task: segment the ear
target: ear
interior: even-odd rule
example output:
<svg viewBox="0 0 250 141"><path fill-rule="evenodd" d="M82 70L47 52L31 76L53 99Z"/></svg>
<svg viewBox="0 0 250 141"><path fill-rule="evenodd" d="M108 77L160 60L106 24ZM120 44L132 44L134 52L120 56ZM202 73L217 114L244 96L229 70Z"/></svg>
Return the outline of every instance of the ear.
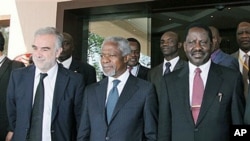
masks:
<svg viewBox="0 0 250 141"><path fill-rule="evenodd" d="M178 48L179 50L182 46L182 43L181 42L178 42L177 46L178 44Z"/></svg>
<svg viewBox="0 0 250 141"><path fill-rule="evenodd" d="M186 53L186 48L187 46L185 40L183 43L183 48Z"/></svg>
<svg viewBox="0 0 250 141"><path fill-rule="evenodd" d="M222 40L222 38L220 36L218 39L218 43L220 44Z"/></svg>
<svg viewBox="0 0 250 141"><path fill-rule="evenodd" d="M125 64L126 63L127 63L130 58L130 57L129 53L127 56L126 54L123 58L125 59L123 59Z"/></svg>
<svg viewBox="0 0 250 141"><path fill-rule="evenodd" d="M56 57L58 58L60 55L63 49L61 48L60 48L56 50Z"/></svg>

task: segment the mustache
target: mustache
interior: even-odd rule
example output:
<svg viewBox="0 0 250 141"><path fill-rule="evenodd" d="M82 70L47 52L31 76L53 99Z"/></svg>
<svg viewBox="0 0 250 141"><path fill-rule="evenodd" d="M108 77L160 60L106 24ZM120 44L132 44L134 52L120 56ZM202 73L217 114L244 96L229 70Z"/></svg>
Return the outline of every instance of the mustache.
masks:
<svg viewBox="0 0 250 141"><path fill-rule="evenodd" d="M202 50L201 50L195 50L190 53L194 54L198 53L205 54Z"/></svg>

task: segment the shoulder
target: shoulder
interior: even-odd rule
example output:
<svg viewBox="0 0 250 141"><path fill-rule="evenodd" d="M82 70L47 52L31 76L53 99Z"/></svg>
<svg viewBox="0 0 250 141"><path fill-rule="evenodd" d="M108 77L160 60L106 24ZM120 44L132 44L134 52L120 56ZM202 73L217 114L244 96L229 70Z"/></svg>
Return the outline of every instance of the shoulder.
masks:
<svg viewBox="0 0 250 141"><path fill-rule="evenodd" d="M239 54L239 51L237 51L231 54L230 55L236 58L238 58Z"/></svg>
<svg viewBox="0 0 250 141"><path fill-rule="evenodd" d="M12 66L13 70L15 68L25 67L25 65L21 62L13 60L12 62Z"/></svg>
<svg viewBox="0 0 250 141"><path fill-rule="evenodd" d="M60 73L73 78L77 80L81 79L82 77L82 75L71 70L67 69L60 65L58 65L58 73Z"/></svg>
<svg viewBox="0 0 250 141"><path fill-rule="evenodd" d="M224 66L213 63L212 63L210 68L211 70L216 72L222 75L222 76L229 77L233 78L241 76L241 75L240 71L234 69Z"/></svg>
<svg viewBox="0 0 250 141"><path fill-rule="evenodd" d="M128 83L136 85L140 87L143 86L144 88L148 88L154 85L150 82L140 78L136 77L132 75L130 75L126 83Z"/></svg>
<svg viewBox="0 0 250 141"><path fill-rule="evenodd" d="M91 70L95 70L95 68L91 65L87 63L83 62L82 63L83 67Z"/></svg>
<svg viewBox="0 0 250 141"><path fill-rule="evenodd" d="M150 73L161 71L163 68L163 63L160 64L150 69L149 72Z"/></svg>
<svg viewBox="0 0 250 141"><path fill-rule="evenodd" d="M150 69L140 64L140 69L144 70L148 70Z"/></svg>

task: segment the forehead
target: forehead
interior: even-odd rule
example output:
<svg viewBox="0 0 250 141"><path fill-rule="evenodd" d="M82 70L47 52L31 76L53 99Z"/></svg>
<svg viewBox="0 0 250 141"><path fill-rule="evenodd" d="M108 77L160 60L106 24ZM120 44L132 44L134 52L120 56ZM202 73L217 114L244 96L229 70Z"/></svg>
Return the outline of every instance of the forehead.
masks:
<svg viewBox="0 0 250 141"><path fill-rule="evenodd" d="M129 42L130 48L133 50L139 50L139 46L136 42L130 41Z"/></svg>
<svg viewBox="0 0 250 141"><path fill-rule="evenodd" d="M34 41L34 45L38 47L41 46L50 46L51 47L55 45L55 36L50 34L45 34L43 35L39 35L35 36Z"/></svg>
<svg viewBox="0 0 250 141"><path fill-rule="evenodd" d="M237 30L239 30L250 29L250 23L246 22L241 22L243 23L240 23Z"/></svg>
<svg viewBox="0 0 250 141"><path fill-rule="evenodd" d="M163 40L164 39L175 38L176 40L177 36L175 33L171 32L167 32L163 34L161 38Z"/></svg>
<svg viewBox="0 0 250 141"><path fill-rule="evenodd" d="M113 52L117 53L121 52L119 48L118 49L118 44L114 42L109 41L109 42L104 43L101 51L101 52L105 53L103 52L107 53L110 52L111 53L115 53Z"/></svg>
<svg viewBox="0 0 250 141"><path fill-rule="evenodd" d="M188 32L187 38L208 38L208 33L205 29L198 27L192 27L194 28L190 28Z"/></svg>

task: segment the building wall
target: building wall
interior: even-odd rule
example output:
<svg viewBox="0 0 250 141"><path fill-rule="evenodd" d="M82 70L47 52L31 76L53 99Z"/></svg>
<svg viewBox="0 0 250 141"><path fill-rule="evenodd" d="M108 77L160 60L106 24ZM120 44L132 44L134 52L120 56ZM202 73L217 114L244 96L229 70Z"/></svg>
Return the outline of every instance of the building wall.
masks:
<svg viewBox="0 0 250 141"><path fill-rule="evenodd" d="M56 24L56 16L57 2L64 1L70 1L68 0L0 0L0 15L10 15L9 41L8 48L8 57L12 59L21 54L26 53L31 51L31 46L33 38L34 31L41 27L51 26L55 26Z"/></svg>

